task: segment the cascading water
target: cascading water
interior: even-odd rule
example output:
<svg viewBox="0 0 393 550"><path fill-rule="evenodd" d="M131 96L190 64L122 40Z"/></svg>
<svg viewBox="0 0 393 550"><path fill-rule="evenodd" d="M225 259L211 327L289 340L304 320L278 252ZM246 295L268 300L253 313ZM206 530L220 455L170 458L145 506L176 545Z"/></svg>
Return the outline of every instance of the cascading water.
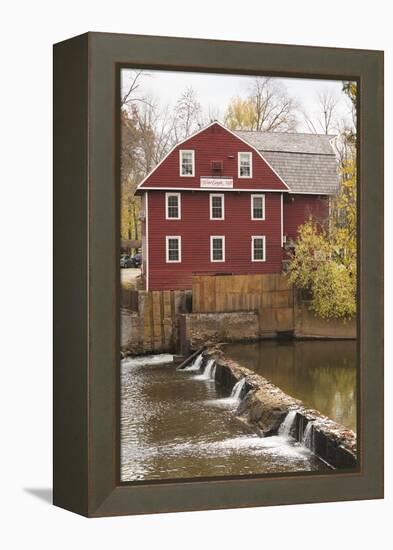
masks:
<svg viewBox="0 0 393 550"><path fill-rule="evenodd" d="M158 354L156 355L139 356L135 357L131 356L126 358L122 360L122 364L124 368L132 368L140 366L151 366L153 367L162 364L169 364L173 363L174 356L171 354Z"/></svg>
<svg viewBox="0 0 393 550"><path fill-rule="evenodd" d="M296 410L293 410L289 411L284 420L281 424L278 431L278 434L285 437L289 437L291 435L291 431L294 425L296 418L297 412Z"/></svg>
<svg viewBox="0 0 393 550"><path fill-rule="evenodd" d="M312 421L309 421L303 434L302 441L302 445L309 449L309 450L314 451L314 424L316 424Z"/></svg>
<svg viewBox="0 0 393 550"><path fill-rule="evenodd" d="M204 376L205 374L206 379L214 379L215 369L215 361L212 359L211 358L208 362L204 371Z"/></svg>
<svg viewBox="0 0 393 550"><path fill-rule="evenodd" d="M199 380L207 380L214 381L215 379L215 363L214 359L210 359L207 363L202 374L201 374L194 376L194 379Z"/></svg>
<svg viewBox="0 0 393 550"><path fill-rule="evenodd" d="M236 400L240 400L242 395L242 391L244 387L246 382L245 378L243 378L237 382L232 389L231 398Z"/></svg>
<svg viewBox="0 0 393 550"><path fill-rule="evenodd" d="M201 367L203 359L203 358L202 354L201 354L197 356L191 365L186 366L184 369L181 370L189 372L192 371L199 371Z"/></svg>

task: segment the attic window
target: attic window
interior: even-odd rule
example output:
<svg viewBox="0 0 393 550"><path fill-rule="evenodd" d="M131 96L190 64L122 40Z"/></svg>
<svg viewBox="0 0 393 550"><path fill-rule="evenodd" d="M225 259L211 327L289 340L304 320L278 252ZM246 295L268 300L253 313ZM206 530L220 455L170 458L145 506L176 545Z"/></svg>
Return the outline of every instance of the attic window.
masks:
<svg viewBox="0 0 393 550"><path fill-rule="evenodd" d="M193 177L195 174L195 150L180 150L180 175L186 177Z"/></svg>
<svg viewBox="0 0 393 550"><path fill-rule="evenodd" d="M238 177L241 178L251 178L252 176L252 153L250 152L239 152L238 155Z"/></svg>

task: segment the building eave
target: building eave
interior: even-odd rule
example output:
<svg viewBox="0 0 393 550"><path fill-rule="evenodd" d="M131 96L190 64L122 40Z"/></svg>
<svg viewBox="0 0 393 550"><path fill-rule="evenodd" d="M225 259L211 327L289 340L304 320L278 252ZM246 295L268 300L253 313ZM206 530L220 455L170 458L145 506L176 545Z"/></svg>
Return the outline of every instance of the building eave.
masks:
<svg viewBox="0 0 393 550"><path fill-rule="evenodd" d="M145 192L149 191L174 191L203 192L218 192L222 193L229 192L267 193L265 192L274 193L291 193L290 189L277 189L255 188L249 188L245 189L235 188L226 189L222 188L196 188L188 187L184 188L176 187L144 187L136 189L135 195L141 195Z"/></svg>

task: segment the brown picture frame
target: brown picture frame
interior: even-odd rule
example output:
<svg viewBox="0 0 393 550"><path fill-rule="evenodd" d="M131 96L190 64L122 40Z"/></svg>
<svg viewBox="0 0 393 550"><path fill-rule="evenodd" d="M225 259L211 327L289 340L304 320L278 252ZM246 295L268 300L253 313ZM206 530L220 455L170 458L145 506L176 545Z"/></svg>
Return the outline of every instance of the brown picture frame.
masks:
<svg viewBox="0 0 393 550"><path fill-rule="evenodd" d="M53 415L54 445L54 504L89 517L365 499L383 498L383 51L358 50L99 33L88 33L54 45L54 411ZM119 222L119 80L122 67L307 78L354 80L358 83L358 217L359 250L358 271L359 288L358 337L359 375L358 454L360 466L356 471L316 475L302 474L187 481L149 482L121 485L118 476L119 394L119 278L118 256Z"/></svg>

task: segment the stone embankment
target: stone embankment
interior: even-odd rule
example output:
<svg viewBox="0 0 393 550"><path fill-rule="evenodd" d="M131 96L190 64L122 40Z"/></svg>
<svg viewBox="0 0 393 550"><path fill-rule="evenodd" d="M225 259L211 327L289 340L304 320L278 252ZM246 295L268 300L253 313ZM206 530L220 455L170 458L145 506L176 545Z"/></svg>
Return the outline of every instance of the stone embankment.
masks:
<svg viewBox="0 0 393 550"><path fill-rule="evenodd" d="M230 391L239 380L245 378L243 395L235 414L238 421L242 423L246 428L255 432L262 436L268 436L277 434L279 429L289 412L294 411L294 417L290 427L290 435L307 446L321 459L334 468L354 468L357 463L356 434L352 431L337 423L313 409L306 408L302 402L286 394L266 379L227 357L219 346L206 348L203 353L204 359L214 359L216 363L216 380Z"/></svg>

